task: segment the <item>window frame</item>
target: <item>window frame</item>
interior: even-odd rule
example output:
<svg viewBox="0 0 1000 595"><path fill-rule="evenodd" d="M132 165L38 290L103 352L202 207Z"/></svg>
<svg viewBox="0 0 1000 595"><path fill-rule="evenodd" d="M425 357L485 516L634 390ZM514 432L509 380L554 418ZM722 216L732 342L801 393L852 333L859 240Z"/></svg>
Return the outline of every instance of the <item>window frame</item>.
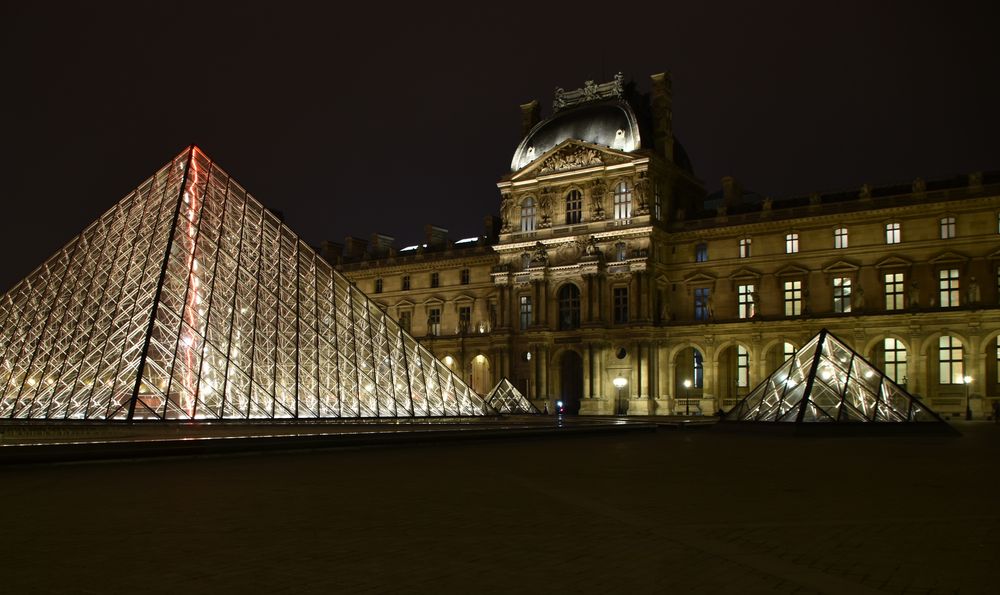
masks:
<svg viewBox="0 0 1000 595"><path fill-rule="evenodd" d="M960 338L943 333L939 338L938 344L939 384L946 385L959 385L964 384L964 345Z"/></svg>
<svg viewBox="0 0 1000 595"><path fill-rule="evenodd" d="M938 270L938 274L939 288L938 286L939 307L944 308L958 308L961 304L961 295L960 270L956 268L944 268Z"/></svg>
<svg viewBox="0 0 1000 595"><path fill-rule="evenodd" d="M533 196L528 196L521 201L520 218L520 232L533 232L537 230L536 219L537 210Z"/></svg>
<svg viewBox="0 0 1000 595"><path fill-rule="evenodd" d="M847 227L839 227L834 230L834 249L847 249L849 246L849 233Z"/></svg>
<svg viewBox="0 0 1000 595"><path fill-rule="evenodd" d="M940 238L941 240L953 239L956 237L957 227L957 217L949 215L939 219Z"/></svg>
<svg viewBox="0 0 1000 595"><path fill-rule="evenodd" d="M471 272L469 268L464 268L460 270L460 285L469 285L471 280Z"/></svg>
<svg viewBox="0 0 1000 595"><path fill-rule="evenodd" d="M798 232L790 232L785 234L785 254L795 254L800 252L800 237Z"/></svg>
<svg viewBox="0 0 1000 595"><path fill-rule="evenodd" d="M613 217L615 221L626 221L630 220L632 216L633 194L633 189L627 181L621 180L615 187L613 194Z"/></svg>
<svg viewBox="0 0 1000 595"><path fill-rule="evenodd" d="M739 250L738 252L739 258L750 258L752 253L752 238L748 237L744 237L739 240L738 248Z"/></svg>
<svg viewBox="0 0 1000 595"><path fill-rule="evenodd" d="M532 300L530 295L519 295L519 326L522 331L527 330L533 323L533 309Z"/></svg>
<svg viewBox="0 0 1000 595"><path fill-rule="evenodd" d="M612 301L613 315L612 319L614 324L625 324L629 323L630 312L629 311L629 300L630 298L628 286L616 286L612 288Z"/></svg>
<svg viewBox="0 0 1000 595"><path fill-rule="evenodd" d="M575 225L583 222L583 194L579 189L573 188L565 195L565 223L568 225Z"/></svg>
<svg viewBox="0 0 1000 595"><path fill-rule="evenodd" d="M783 293L784 312L786 317L802 316L803 296L803 280L785 280L782 285Z"/></svg>
<svg viewBox="0 0 1000 595"><path fill-rule="evenodd" d="M905 277L905 273L901 272L883 272L884 303L886 311L900 311L905 309L905 294L906 290Z"/></svg>
<svg viewBox="0 0 1000 595"><path fill-rule="evenodd" d="M886 245L901 244L901 223L897 221L893 221L885 223L885 241Z"/></svg>
<svg viewBox="0 0 1000 595"><path fill-rule="evenodd" d="M440 287L440 276L439 272L435 271L430 273L430 288L436 288Z"/></svg>
<svg viewBox="0 0 1000 595"><path fill-rule="evenodd" d="M739 319L745 320L754 318L756 313L756 304L753 299L753 295L755 291L755 284L737 284L737 311Z"/></svg>
<svg viewBox="0 0 1000 595"><path fill-rule="evenodd" d="M833 296L833 311L836 313L851 313L851 304L853 289L853 280L849 277L834 277L831 281Z"/></svg>
<svg viewBox="0 0 1000 595"><path fill-rule="evenodd" d="M694 320L698 321L707 322L710 318L709 302L711 294L711 287L696 287L693 289L694 305Z"/></svg>

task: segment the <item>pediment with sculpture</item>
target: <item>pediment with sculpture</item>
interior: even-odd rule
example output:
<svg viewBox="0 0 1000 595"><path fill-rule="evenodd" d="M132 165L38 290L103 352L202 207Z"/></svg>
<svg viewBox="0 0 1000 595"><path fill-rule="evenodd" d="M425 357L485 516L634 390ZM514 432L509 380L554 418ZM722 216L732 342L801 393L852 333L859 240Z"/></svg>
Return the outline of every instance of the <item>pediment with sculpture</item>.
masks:
<svg viewBox="0 0 1000 595"><path fill-rule="evenodd" d="M573 140L567 140L540 157L531 165L515 175L513 179L534 177L536 176L600 166L616 165L630 162L631 158L627 154L597 145Z"/></svg>

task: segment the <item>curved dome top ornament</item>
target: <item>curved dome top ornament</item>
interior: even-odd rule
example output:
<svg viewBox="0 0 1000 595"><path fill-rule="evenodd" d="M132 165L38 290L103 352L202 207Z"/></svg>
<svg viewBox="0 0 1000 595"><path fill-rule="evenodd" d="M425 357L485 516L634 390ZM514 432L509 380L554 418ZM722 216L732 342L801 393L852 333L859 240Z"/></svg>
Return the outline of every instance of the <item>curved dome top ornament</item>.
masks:
<svg viewBox="0 0 1000 595"><path fill-rule="evenodd" d="M557 87L553 104L555 113L532 128L520 142L514 154L511 164L511 172L521 170L567 139L572 139L625 152L631 152L641 147L638 120L632 107L627 100L623 74L618 72L612 81L598 84L593 81L586 81L584 87L569 92Z"/></svg>

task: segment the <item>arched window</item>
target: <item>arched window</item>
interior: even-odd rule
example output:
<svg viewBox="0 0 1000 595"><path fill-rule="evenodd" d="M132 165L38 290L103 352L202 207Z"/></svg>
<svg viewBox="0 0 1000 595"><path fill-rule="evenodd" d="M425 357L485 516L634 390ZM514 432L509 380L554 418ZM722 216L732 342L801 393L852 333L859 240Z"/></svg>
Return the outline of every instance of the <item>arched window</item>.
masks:
<svg viewBox="0 0 1000 595"><path fill-rule="evenodd" d="M573 189L566 196L566 224L579 224L582 220L583 199L581 191Z"/></svg>
<svg viewBox="0 0 1000 595"><path fill-rule="evenodd" d="M559 330L571 330L579 328L580 322L580 292L578 288L571 283L566 283L558 292Z"/></svg>
<svg viewBox="0 0 1000 595"><path fill-rule="evenodd" d="M529 197L522 202L520 219L522 232L533 231L535 230L535 202L533 198Z"/></svg>
<svg viewBox="0 0 1000 595"><path fill-rule="evenodd" d="M619 220L631 218L632 210L632 190L626 181L622 181L616 187L614 193L614 219Z"/></svg>
<svg viewBox="0 0 1000 595"><path fill-rule="evenodd" d="M958 338L948 335L944 335L939 338L939 384L963 384L963 347L962 343Z"/></svg>

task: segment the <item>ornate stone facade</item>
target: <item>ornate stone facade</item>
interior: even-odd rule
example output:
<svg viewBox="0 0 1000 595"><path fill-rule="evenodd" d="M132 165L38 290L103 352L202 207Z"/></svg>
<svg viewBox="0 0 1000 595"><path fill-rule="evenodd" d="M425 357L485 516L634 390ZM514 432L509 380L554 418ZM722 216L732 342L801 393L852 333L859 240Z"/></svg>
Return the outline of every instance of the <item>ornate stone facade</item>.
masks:
<svg viewBox="0 0 1000 595"><path fill-rule="evenodd" d="M410 310L415 335L483 391L505 375L541 409L560 399L580 414L637 414L712 413L732 406L792 351L825 326L944 416L986 416L1000 392L1000 173L979 173L947 180L922 180L890 187L865 185L856 191L775 199L744 191L732 178L723 179L723 192L707 195L673 135L669 76L654 75L649 100L635 96L621 80L556 94L557 112L539 124L526 115L526 131L510 172L499 181L501 233L471 250L457 247L416 258L398 256L342 265L342 270L397 317ZM402 276L425 276L441 270L441 285L397 290ZM460 328L459 304L471 304L472 330ZM443 311L438 334L424 325L428 310ZM627 127L634 150L614 148ZM454 281L463 268L473 271L469 285ZM568 130L588 130L587 139L563 134ZM629 128L632 122L648 122L649 129ZM382 279L384 291L374 293L376 279ZM528 150L552 145L538 155Z"/></svg>

